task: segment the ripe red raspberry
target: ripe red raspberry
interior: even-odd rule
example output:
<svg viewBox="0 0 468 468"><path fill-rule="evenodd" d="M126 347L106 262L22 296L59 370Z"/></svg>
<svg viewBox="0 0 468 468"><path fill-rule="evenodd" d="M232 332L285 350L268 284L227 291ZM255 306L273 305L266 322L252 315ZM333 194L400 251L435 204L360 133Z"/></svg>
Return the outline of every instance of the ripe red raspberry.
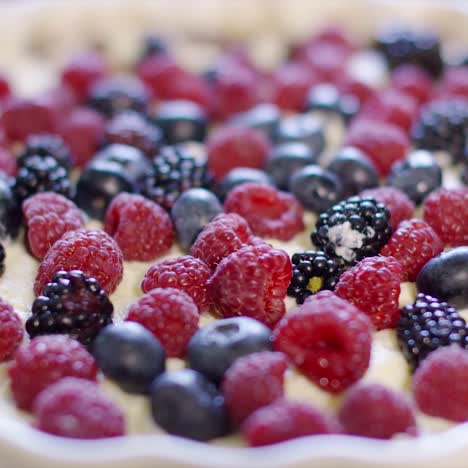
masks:
<svg viewBox="0 0 468 468"><path fill-rule="evenodd" d="M403 278L403 272L401 264L395 258L378 256L365 258L340 276L339 281L335 289L336 295L349 302L368 315L376 329L394 328L400 316L399 306L400 284Z"/></svg>
<svg viewBox="0 0 468 468"><path fill-rule="evenodd" d="M391 223L393 230L396 230L401 221L411 218L414 214L415 208L414 204L405 193L400 190L393 187L380 187L372 189L367 189L360 193L360 197L372 197L378 202L382 203L389 209L391 216Z"/></svg>
<svg viewBox="0 0 468 468"><path fill-rule="evenodd" d="M35 338L18 349L13 362L9 370L11 389L18 407L25 410L31 410L32 406L37 395L46 387L64 377L70 376L96 381L97 369L93 356L78 342L64 335L47 335Z"/></svg>
<svg viewBox="0 0 468 468"><path fill-rule="evenodd" d="M100 78L104 77L108 72L108 68L103 56L95 51L87 51L72 57L70 61L65 67L62 72L62 83L68 86L73 90L80 101L84 101L88 97L88 92L93 83Z"/></svg>
<svg viewBox="0 0 468 468"><path fill-rule="evenodd" d="M146 328L160 341L166 352L167 356L183 358L189 341L192 336L198 329L199 313L196 305L190 296L181 290L173 288L156 288L143 295L137 302L130 306L126 319L128 321L137 322Z"/></svg>
<svg viewBox="0 0 468 468"><path fill-rule="evenodd" d="M6 77L2 74L0 74L0 102L6 99L7 98L11 95L11 90L9 82Z"/></svg>
<svg viewBox="0 0 468 468"><path fill-rule="evenodd" d="M234 252L247 245L253 245L254 241L252 233L249 226L244 218L235 213L221 213L214 218L200 233L191 248L191 254L196 257L202 260L214 271L222 259Z"/></svg>
<svg viewBox="0 0 468 468"><path fill-rule="evenodd" d="M16 159L10 151L4 147L0 146L0 171L3 171L6 175L10 176L15 177L17 172L17 163ZM1 146L1 140L0 143Z"/></svg>
<svg viewBox="0 0 468 468"><path fill-rule="evenodd" d="M446 245L466 245L468 242L468 223L461 221L468 219L468 187L454 189L449 189L443 188L436 191L431 194L425 199L423 215L424 219L435 231Z"/></svg>
<svg viewBox="0 0 468 468"><path fill-rule="evenodd" d="M4 362L9 360L13 357L23 338L24 332L22 321L19 316L14 310L12 306L0 298L0 362Z"/></svg>
<svg viewBox="0 0 468 468"><path fill-rule="evenodd" d="M274 329L274 348L285 353L294 364L309 378L323 389L330 392L339 392L347 388L356 382L363 376L369 365L372 340L371 331L371 324L367 316L352 304L340 298L329 291L322 291L315 295L310 296L302 306L285 316Z"/></svg>
<svg viewBox="0 0 468 468"><path fill-rule="evenodd" d="M208 113L212 111L213 107L213 94L209 85L206 81L199 77L186 72L180 76L177 80L172 81L168 87L166 99L169 100L182 100L193 101L205 109Z"/></svg>
<svg viewBox="0 0 468 468"><path fill-rule="evenodd" d="M125 260L151 261L167 252L173 244L174 238L174 229L170 218L166 211L157 204L137 194L122 193L114 197L106 213L104 229L109 235L113 237L121 249Z"/></svg>
<svg viewBox="0 0 468 468"><path fill-rule="evenodd" d="M287 365L286 357L282 353L265 351L247 355L236 360L226 373L222 385L222 390L225 400L226 407L231 420L237 425L241 424L249 415L259 408L270 404L284 396L283 380Z"/></svg>
<svg viewBox="0 0 468 468"><path fill-rule="evenodd" d="M211 271L207 264L198 258L186 255L153 264L146 273L141 284L141 288L144 294L155 288L173 288L181 290L190 296L197 306L199 313L206 311L210 304L210 300L208 296L206 284L211 275Z"/></svg>
<svg viewBox="0 0 468 468"><path fill-rule="evenodd" d="M468 420L468 407L466 403L468 398L468 357L468 351L454 345L449 347L442 347L429 354L418 367L413 378L413 388L414 398L420 410L429 415L463 423Z"/></svg>
<svg viewBox="0 0 468 468"><path fill-rule="evenodd" d="M25 200L22 206L22 209L27 230L27 240L28 246L32 254L40 260L44 257L53 244L63 236L66 232L76 230L84 227L84 219L81 212L74 203L63 196L59 194L50 192L43 192L34 195Z"/></svg>
<svg viewBox="0 0 468 468"><path fill-rule="evenodd" d="M345 145L356 146L368 155L382 176L386 176L389 172L394 162L403 159L409 147L410 143L408 138L404 131L397 126L386 122L380 122L364 118L358 118L352 123L345 140Z"/></svg>
<svg viewBox="0 0 468 468"><path fill-rule="evenodd" d="M364 82L345 74L340 78L339 78L336 84L341 94L346 95L351 95L357 97L361 105L367 102L375 94L376 90Z"/></svg>
<svg viewBox="0 0 468 468"><path fill-rule="evenodd" d="M239 167L263 168L271 148L270 143L265 135L259 130L247 128L236 127L222 127L211 134L207 142L208 166L217 181L219 181L232 169Z"/></svg>
<svg viewBox="0 0 468 468"><path fill-rule="evenodd" d="M430 75L423 69L415 65L409 64L404 64L396 68L393 72L391 78L391 86L414 97L420 105L426 102L430 97L432 89L432 80Z"/></svg>
<svg viewBox="0 0 468 468"><path fill-rule="evenodd" d="M404 395L379 384L358 384L347 392L338 417L347 434L380 439L390 439L395 435L404 433L415 437L418 432L414 411Z"/></svg>
<svg viewBox="0 0 468 468"><path fill-rule="evenodd" d="M390 88L376 94L366 102L359 115L360 118L385 122L396 125L406 132L410 130L418 112L418 102L410 95L397 89Z"/></svg>
<svg viewBox="0 0 468 468"><path fill-rule="evenodd" d="M403 269L403 281L409 281L414 282L421 268L432 258L438 255L443 249L443 244L436 232L424 221L417 219L402 221L388 242L381 251L381 255L394 257L399 261Z"/></svg>
<svg viewBox="0 0 468 468"><path fill-rule="evenodd" d="M270 405L259 409L252 414L244 423L241 428L242 435L247 441L250 446L261 446L274 444L288 440L309 435L330 434L337 434L341 432L341 427L335 418L308 404L300 402L283 400L278 400Z"/></svg>
<svg viewBox="0 0 468 468"><path fill-rule="evenodd" d="M311 68L316 74L321 82L337 82L344 73L344 70L349 58L350 50L342 45L326 41L318 41L306 47L303 55L303 59Z"/></svg>
<svg viewBox="0 0 468 468"><path fill-rule="evenodd" d="M70 149L75 164L79 167L84 167L91 158L96 152L104 139L105 125L105 119L99 112L86 108L77 108L64 117L59 127L59 132L63 139Z"/></svg>
<svg viewBox="0 0 468 468"><path fill-rule="evenodd" d="M67 232L50 248L39 267L34 286L34 293L39 296L43 289L57 271L81 270L86 276L97 279L102 288L109 294L113 292L122 279L123 271L123 255L117 243L104 231L81 229L75 231Z"/></svg>
<svg viewBox="0 0 468 468"><path fill-rule="evenodd" d="M299 201L292 195L288 193L279 191L275 188L268 185L256 183L244 183L235 187L227 196L224 206L226 212L233 212L237 213L245 218L256 235L264 237L270 237L285 241L289 240L304 229L303 216L303 208Z"/></svg>
<svg viewBox="0 0 468 468"><path fill-rule="evenodd" d="M448 67L445 72L443 79L440 85L439 93L441 97L453 97L468 98L468 70L466 66L460 66L458 67Z"/></svg>
<svg viewBox="0 0 468 468"><path fill-rule="evenodd" d="M285 313L285 306L284 301L292 274L291 260L285 251L273 248L266 243L244 247L223 259L208 282L208 291L218 312L225 318L235 316L249 316L260 321L269 326L274 326Z"/></svg>
<svg viewBox="0 0 468 468"><path fill-rule="evenodd" d="M34 404L34 412L37 419L37 428L44 432L55 435L80 439L94 439L120 436L125 434L125 420L122 412L115 403L104 394L95 383L88 380L71 377L66 377L44 389L37 397Z"/></svg>
<svg viewBox="0 0 468 468"><path fill-rule="evenodd" d="M40 95L42 100L50 105L56 112L59 117L59 121L57 123L57 129L60 125L60 120L75 108L78 104L77 97L74 92L71 88L63 84L59 84L47 90Z"/></svg>

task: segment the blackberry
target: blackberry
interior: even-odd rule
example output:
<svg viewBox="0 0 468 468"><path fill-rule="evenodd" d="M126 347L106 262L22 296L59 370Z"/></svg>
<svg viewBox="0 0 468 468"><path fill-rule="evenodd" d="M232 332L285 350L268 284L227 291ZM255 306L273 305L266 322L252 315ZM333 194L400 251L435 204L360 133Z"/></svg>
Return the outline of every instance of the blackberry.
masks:
<svg viewBox="0 0 468 468"><path fill-rule="evenodd" d="M62 271L55 274L51 282L46 285L41 296L37 297L32 306L32 314L27 321L25 328L31 338L39 335L54 334L66 334L78 340L85 345L89 345L101 329L112 322L113 306L106 293L100 286L97 280L93 278L87 278L81 271L75 270L70 272Z"/></svg>
<svg viewBox="0 0 468 468"><path fill-rule="evenodd" d="M2 243L0 243L0 276L2 276L5 270L5 262L6 254L5 249Z"/></svg>
<svg viewBox="0 0 468 468"><path fill-rule="evenodd" d="M211 174L207 168L206 161L206 156L203 151L200 152L201 147L192 143L164 147L159 154L154 157L153 162L153 170L146 178L143 191L144 195L169 210L173 205L181 193L192 188L211 188L213 181Z"/></svg>
<svg viewBox="0 0 468 468"><path fill-rule="evenodd" d="M363 198L351 197L331 207L325 212L321 213L317 221L315 230L311 235L312 242L331 257L338 257L350 266L368 256L377 255L382 247L387 243L392 233L392 229L390 221L390 213L386 206L369 197Z"/></svg>
<svg viewBox="0 0 468 468"><path fill-rule="evenodd" d="M468 350L468 334L465 320L461 317L455 308L431 296L419 292L414 303L404 307L401 312L401 317L397 325L397 335L400 347L405 357L413 370L432 352L441 347L456 344Z"/></svg>
<svg viewBox="0 0 468 468"><path fill-rule="evenodd" d="M429 150L443 150L448 152L451 156L454 162L460 162L464 157L465 148L468 132L468 101L458 100L452 100L434 101L423 108L421 112L420 118L413 127L412 132L412 138L415 145L417 147Z"/></svg>
<svg viewBox="0 0 468 468"><path fill-rule="evenodd" d="M321 251L306 251L308 252L295 253L292 257L293 275L287 292L289 296L295 297L298 304L302 304L306 298L322 290L333 290L343 270L343 262L337 258L331 258Z"/></svg>
<svg viewBox="0 0 468 468"><path fill-rule="evenodd" d="M67 197L71 197L71 186L67 170L57 162L55 158L51 156L45 156L33 155L24 160L23 165L19 168L17 176L13 186L13 191L19 202L20 203L30 196L39 192L50 191L58 193Z"/></svg>
<svg viewBox="0 0 468 468"><path fill-rule="evenodd" d="M42 157L51 156L62 166L69 169L72 161L70 151L64 141L59 135L49 134L36 134L27 138L22 152L18 157L18 165L22 166L29 157L37 155Z"/></svg>

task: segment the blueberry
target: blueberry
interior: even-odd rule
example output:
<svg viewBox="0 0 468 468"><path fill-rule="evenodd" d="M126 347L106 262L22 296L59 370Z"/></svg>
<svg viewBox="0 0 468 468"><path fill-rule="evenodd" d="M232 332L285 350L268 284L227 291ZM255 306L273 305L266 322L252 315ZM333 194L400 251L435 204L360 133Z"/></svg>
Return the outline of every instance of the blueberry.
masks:
<svg viewBox="0 0 468 468"><path fill-rule="evenodd" d="M18 233L21 221L21 212L20 207L11 189L11 187L7 178L0 175L0 239L4 238L8 235L16 237Z"/></svg>
<svg viewBox="0 0 468 468"><path fill-rule="evenodd" d="M91 216L100 219L104 217L106 209L113 197L122 192L135 192L139 191L145 175L150 171L150 165L141 151L131 146L119 144L112 144L105 148L96 155L82 172L77 183L76 203Z"/></svg>
<svg viewBox="0 0 468 468"><path fill-rule="evenodd" d="M277 130L280 119L281 113L279 109L276 105L263 103L265 104L259 104L251 109L242 113L237 114L231 118L229 123L234 125L258 129L264 132L269 139L273 138Z"/></svg>
<svg viewBox="0 0 468 468"><path fill-rule="evenodd" d="M388 185L395 187L406 193L409 198L417 205L423 202L427 195L442 185L442 170L430 152L423 150L418 150L411 153L406 160L395 162L392 168L387 180Z"/></svg>
<svg viewBox="0 0 468 468"><path fill-rule="evenodd" d="M303 168L293 174L290 180L290 191L296 196L306 209L319 213L323 212L335 204L343 198L343 189L340 180L332 173L318 166L310 165Z"/></svg>
<svg viewBox="0 0 468 468"><path fill-rule="evenodd" d="M310 149L314 156L318 156L323 150L325 146L325 138L323 128L320 120L313 116L305 114L295 114L283 118L280 122L275 137L276 143L297 142L305 143Z"/></svg>
<svg viewBox="0 0 468 468"><path fill-rule="evenodd" d="M162 129L163 134L167 143L171 145L181 143L188 141L197 141L201 142L205 139L207 131L207 116L203 108L199 105L191 101L176 100L172 101L168 101L160 105L157 110L152 119L157 126Z"/></svg>
<svg viewBox="0 0 468 468"><path fill-rule="evenodd" d="M272 179L264 171L252 168L244 167L238 167L231 170L227 173L216 187L215 191L221 201L224 201L227 195L233 188L242 183L249 182L253 182L274 185Z"/></svg>
<svg viewBox="0 0 468 468"><path fill-rule="evenodd" d="M200 232L214 217L223 211L222 206L217 197L211 192L205 189L199 188L194 188L188 190L181 194L174 204L171 210L171 216L174 223L177 235L180 245L184 250L188 250L193 243Z"/></svg>
<svg viewBox="0 0 468 468"><path fill-rule="evenodd" d="M226 434L228 426L223 396L213 383L209 382L203 375L190 369L183 369L164 373L153 382L150 393L151 407L154 420L158 425L171 434L202 441L220 437Z"/></svg>
<svg viewBox="0 0 468 468"><path fill-rule="evenodd" d="M152 33L147 35L143 38L143 43L142 60L143 59L153 56L160 55L164 55L168 52L168 47L166 41L160 36Z"/></svg>
<svg viewBox="0 0 468 468"><path fill-rule="evenodd" d="M222 319L207 325L196 332L189 342L187 350L187 360L190 367L200 372L209 379L217 383L221 380L227 370L233 363L239 357L259 351L272 349L272 339L271 330L261 323L251 318L245 317L237 317L233 318Z"/></svg>
<svg viewBox="0 0 468 468"><path fill-rule="evenodd" d="M283 143L275 146L266 165L266 170L272 178L276 186L281 190L289 190L289 181L292 174L299 169L305 166L317 163L318 153L314 154L308 145L300 142L291 142L289 143Z"/></svg>
<svg viewBox="0 0 468 468"><path fill-rule="evenodd" d="M165 371L165 351L154 335L142 326L134 322L122 322L116 325L107 325L97 336L92 347L92 351L98 366L106 376L115 382L124 390L131 393L145 394L149 392L151 384L155 378Z"/></svg>
<svg viewBox="0 0 468 468"><path fill-rule="evenodd" d="M329 165L327 169L339 178L343 188L343 198L348 198L353 195L357 194L366 189L375 187L379 185L379 178L377 170L371 160L360 150L354 147L343 147L336 155L334 159Z"/></svg>
<svg viewBox="0 0 468 468"><path fill-rule="evenodd" d="M462 246L446 251L435 257L425 264L418 275L416 280L418 291L446 302L456 308L462 309L468 306L468 246Z"/></svg>

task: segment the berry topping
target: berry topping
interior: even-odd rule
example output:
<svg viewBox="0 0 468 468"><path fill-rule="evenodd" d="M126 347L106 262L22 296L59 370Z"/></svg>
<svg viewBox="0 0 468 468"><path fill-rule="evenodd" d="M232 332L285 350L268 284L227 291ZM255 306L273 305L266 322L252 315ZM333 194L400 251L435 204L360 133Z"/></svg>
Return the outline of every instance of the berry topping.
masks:
<svg viewBox="0 0 468 468"><path fill-rule="evenodd" d="M12 306L0 298L0 362L4 362L9 360L13 357L23 338L24 333L22 321L19 316L14 310Z"/></svg>
<svg viewBox="0 0 468 468"><path fill-rule="evenodd" d="M241 357L236 360L226 373L222 385L222 390L225 400L226 407L231 420L235 424L240 424L252 413L257 409L270 404L284 396L283 379L287 366L287 360L281 353L264 351Z"/></svg>
<svg viewBox="0 0 468 468"><path fill-rule="evenodd" d="M13 154L7 149L0 146L0 171L4 173L4 174L8 176L15 177L17 173L17 161Z"/></svg>
<svg viewBox="0 0 468 468"><path fill-rule="evenodd" d="M403 281L409 281L414 282L420 270L428 261L442 252L443 248L443 244L438 236L432 228L424 221L416 219L409 219L401 222L386 245L381 250L381 255L393 257L399 261L403 270Z"/></svg>
<svg viewBox="0 0 468 468"><path fill-rule="evenodd" d="M96 439L121 436L125 434L125 424L124 415L117 405L104 394L95 383L88 380L71 377L67 377L47 387L39 394L34 404L34 412L37 419L37 428L50 434L77 439Z"/></svg>
<svg viewBox="0 0 468 468"><path fill-rule="evenodd" d="M372 198L364 198L352 197L339 203L320 215L314 231L311 235L312 243L330 256L338 256L346 263L351 265L365 257L377 255L382 247L388 242L392 232L392 228L390 224L390 214L385 205L377 202Z"/></svg>
<svg viewBox="0 0 468 468"><path fill-rule="evenodd" d="M349 389L339 413L339 419L346 433L366 437L382 439L389 439L398 434L417 435L418 431L414 411L404 395L379 384L361 384Z"/></svg>
<svg viewBox="0 0 468 468"><path fill-rule="evenodd" d="M50 248L39 267L34 286L35 295L40 295L46 285L52 278L55 273L62 271L81 270L89 278L95 278L106 292L112 293L120 282L123 274L123 255L116 242L107 234L102 231L81 229L76 231L67 232Z"/></svg>
<svg viewBox="0 0 468 468"><path fill-rule="evenodd" d="M211 275L211 270L204 261L194 257L186 255L153 264L146 273L141 285L142 293L147 293L156 288L173 288L181 290L190 296L197 306L199 313L206 311L210 304L210 300L208 296L206 284Z"/></svg>
<svg viewBox="0 0 468 468"><path fill-rule="evenodd" d="M241 184L246 182L250 182L271 185L275 185L269 174L262 170L244 167L238 167L229 171L215 187L215 192L220 200L224 202L227 196L232 189Z"/></svg>
<svg viewBox="0 0 468 468"><path fill-rule="evenodd" d="M364 313L350 303L340 298L329 291L323 291L307 299L302 306L286 315L279 323L274 330L274 349L285 353L292 362L310 379L324 390L331 392L340 392L358 381L369 367L372 338L371 333L371 323Z"/></svg>
<svg viewBox="0 0 468 468"><path fill-rule="evenodd" d="M289 240L296 234L304 229L303 216L303 210L301 205L295 197L285 192L281 192L273 187L264 184L250 183L244 183L234 188L227 196L224 206L226 212L234 212L244 217L251 227L254 234L265 237L271 237L285 241Z"/></svg>
<svg viewBox="0 0 468 468"><path fill-rule="evenodd" d="M45 336L35 338L19 348L15 355L15 359L9 369L11 391L18 407L24 410L31 410L35 399L40 392L48 386L64 377L76 377L96 381L97 369L94 359L79 342L63 335Z"/></svg>
<svg viewBox="0 0 468 468"><path fill-rule="evenodd" d="M16 237L20 226L22 217L20 208L12 189L11 185L8 179L0 175L0 239L4 238L8 235L12 237Z"/></svg>
<svg viewBox="0 0 468 468"><path fill-rule="evenodd" d="M39 335L66 334L87 346L91 343L102 327L112 322L113 306L105 292L94 278L87 278L81 271L60 271L53 276L51 282L47 284L40 296L36 298L32 306L32 314L26 322L26 330L31 338Z"/></svg>
<svg viewBox="0 0 468 468"><path fill-rule="evenodd" d="M257 129L263 132L267 138L272 139L275 133L281 117L280 109L275 105L271 103L261 103L244 112L233 115L229 121L229 124L245 128L252 128Z"/></svg>
<svg viewBox="0 0 468 468"><path fill-rule="evenodd" d="M432 88L432 81L430 75L422 68L415 65L407 64L396 67L391 76L391 83L392 87L397 89L410 95L420 104L422 104L428 100L430 96Z"/></svg>
<svg viewBox="0 0 468 468"><path fill-rule="evenodd" d="M55 134L33 134L27 138L22 152L18 158L18 162L21 167L29 157L36 155L45 157L48 156L52 156L59 164L68 169L71 165L72 159L69 148L61 137Z"/></svg>
<svg viewBox="0 0 468 468"><path fill-rule="evenodd" d="M166 253L172 245L174 238L173 226L169 216L163 208L140 195L135 194L121 193L113 199L106 213L104 229L109 235L113 237L121 249L125 260L150 261Z"/></svg>
<svg viewBox="0 0 468 468"><path fill-rule="evenodd" d="M217 311L222 317L243 316L249 316L258 320L269 326L274 326L285 313L284 299L292 276L292 269L289 257L285 251L272 248L267 244L261 243L256 245L244 247L225 258L221 261L208 283L208 290Z"/></svg>

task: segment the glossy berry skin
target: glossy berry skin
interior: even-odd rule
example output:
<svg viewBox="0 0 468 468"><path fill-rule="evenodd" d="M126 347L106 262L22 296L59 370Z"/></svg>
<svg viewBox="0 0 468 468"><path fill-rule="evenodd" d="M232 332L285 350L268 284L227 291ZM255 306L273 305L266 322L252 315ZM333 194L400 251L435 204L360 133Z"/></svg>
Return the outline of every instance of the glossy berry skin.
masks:
<svg viewBox="0 0 468 468"><path fill-rule="evenodd" d="M269 185L274 185L273 181L269 175L265 172L263 170L245 167L236 167L238 168L231 169L215 187L215 192L220 200L224 201L231 190L241 184L248 182L259 183Z"/></svg>
<svg viewBox="0 0 468 468"><path fill-rule="evenodd" d="M72 164L72 158L70 150L61 137L55 134L33 134L26 139L23 150L18 157L18 165L22 166L29 157L36 155L44 157L51 156L62 166L68 170Z"/></svg>
<svg viewBox="0 0 468 468"><path fill-rule="evenodd" d="M316 213L320 213L330 208L343 198L343 189L340 180L331 172L322 168L317 165L308 165L293 173L290 179L289 184L289 189L302 204L307 209Z"/></svg>
<svg viewBox="0 0 468 468"><path fill-rule="evenodd" d="M468 246L454 248L446 251L435 257L426 263L419 273L416 280L418 291L431 295L447 302L460 309L467 307L468 303Z"/></svg>
<svg viewBox="0 0 468 468"><path fill-rule="evenodd" d="M0 147L0 174L7 176L15 177L17 173L18 168L17 164L17 160L13 154L6 148Z"/></svg>
<svg viewBox="0 0 468 468"><path fill-rule="evenodd" d="M265 171L270 175L278 189L283 190L289 190L290 184L290 179L294 172L308 165L316 164L318 159L318 154L314 154L308 145L304 143L294 142L276 145L273 149L266 164Z"/></svg>
<svg viewBox="0 0 468 468"><path fill-rule="evenodd" d="M366 189L379 186L379 177L376 168L370 159L360 149L349 146L340 149L328 166L327 170L336 176L339 180L343 189L343 199L357 194Z"/></svg>
<svg viewBox="0 0 468 468"><path fill-rule="evenodd" d="M103 373L117 384L125 391L130 393L147 394L153 380L165 371L165 352L159 341L154 337L152 333L138 323L132 322L123 322L115 325L110 325L103 329L94 341L92 351L98 366Z"/></svg>
<svg viewBox="0 0 468 468"><path fill-rule="evenodd" d="M271 330L260 322L248 317L236 317L218 320L203 327L193 336L188 345L186 358L189 366L202 374L208 379L216 383L220 382L228 369L239 357L262 351L270 351L272 347L272 341Z"/></svg>
<svg viewBox="0 0 468 468"><path fill-rule="evenodd" d="M406 160L396 162L392 167L387 179L388 185L393 186L406 193L411 200L417 205L423 202L427 195L441 186L442 182L442 171L434 157L428 152L423 150L419 150L409 154Z"/></svg>
<svg viewBox="0 0 468 468"><path fill-rule="evenodd" d="M404 64L397 67L393 72L391 76L391 86L410 95L416 99L419 104L423 104L429 99L432 89L432 80L430 75L422 68L415 65L408 64Z"/></svg>
<svg viewBox="0 0 468 468"><path fill-rule="evenodd" d="M186 191L180 196L174 204L171 210L171 217L175 227L177 238L183 250L188 250L195 240L198 235L203 229L212 219L224 210L217 197L211 192L202 188L194 188Z"/></svg>
<svg viewBox="0 0 468 468"><path fill-rule="evenodd" d="M253 128L263 132L267 138L272 139L277 129L281 115L279 108L275 105L270 103L263 103L257 105L246 111L235 115L230 119L228 123L235 126Z"/></svg>
<svg viewBox="0 0 468 468"><path fill-rule="evenodd" d="M23 325L21 319L10 304L1 299L0 300L0 362L4 362L11 359L22 342L24 331Z"/></svg>
<svg viewBox="0 0 468 468"><path fill-rule="evenodd" d="M10 236L15 237L18 233L21 220L21 211L17 200L13 192L10 184L6 178L0 176L0 238L2 239L9 235Z"/></svg>
<svg viewBox="0 0 468 468"><path fill-rule="evenodd" d="M153 33L150 33L143 36L142 47L141 61L151 56L164 55L169 52L168 45L163 37Z"/></svg>

